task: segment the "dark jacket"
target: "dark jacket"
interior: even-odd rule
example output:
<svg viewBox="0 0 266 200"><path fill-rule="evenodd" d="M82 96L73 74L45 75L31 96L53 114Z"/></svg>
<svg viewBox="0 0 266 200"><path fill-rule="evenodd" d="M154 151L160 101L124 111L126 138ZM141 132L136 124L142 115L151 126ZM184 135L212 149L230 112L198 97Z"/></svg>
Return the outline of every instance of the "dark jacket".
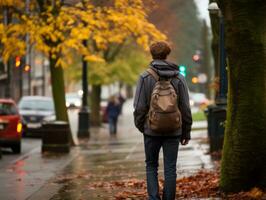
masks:
<svg viewBox="0 0 266 200"><path fill-rule="evenodd" d="M188 89L185 79L178 71L178 66L172 63L166 61L160 60L155 60L151 62L150 67L157 72L160 77L172 78L171 82L177 93L179 97L178 105L181 112L182 118L182 127L174 133L161 133L163 134L154 133L148 126L147 119L147 115L149 111L149 106L151 98L152 91L156 81L146 70L140 77L137 86L134 102L134 120L135 124L139 131L147 135L156 136L167 136L165 135L172 136L182 136L182 139L190 139L190 135L192 122L191 109L190 109Z"/></svg>
<svg viewBox="0 0 266 200"><path fill-rule="evenodd" d="M113 102L108 102L108 104L106 110L108 117L108 118L112 118L114 119L118 118L118 117L120 113L120 104L116 104Z"/></svg>

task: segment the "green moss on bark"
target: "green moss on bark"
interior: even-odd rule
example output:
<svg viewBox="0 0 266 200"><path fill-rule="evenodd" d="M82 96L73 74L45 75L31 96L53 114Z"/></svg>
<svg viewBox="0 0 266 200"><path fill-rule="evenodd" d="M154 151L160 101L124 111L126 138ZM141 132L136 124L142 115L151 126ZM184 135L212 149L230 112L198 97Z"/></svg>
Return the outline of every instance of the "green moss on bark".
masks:
<svg viewBox="0 0 266 200"><path fill-rule="evenodd" d="M225 140L224 142L220 185L223 190L227 192L236 192L254 187L266 188L266 91L266 42L265 38L266 32L266 25L265 21L266 17L266 4L262 1L233 1L225 0L220 2L225 18L226 26L227 53L229 60L229 84L227 124L225 134Z"/></svg>
<svg viewBox="0 0 266 200"><path fill-rule="evenodd" d="M65 95L64 79L63 74L63 70L61 66L55 66L57 60L50 58L50 69L51 75L52 93L54 101L55 108L56 120L69 122L68 121L68 118L66 106Z"/></svg>

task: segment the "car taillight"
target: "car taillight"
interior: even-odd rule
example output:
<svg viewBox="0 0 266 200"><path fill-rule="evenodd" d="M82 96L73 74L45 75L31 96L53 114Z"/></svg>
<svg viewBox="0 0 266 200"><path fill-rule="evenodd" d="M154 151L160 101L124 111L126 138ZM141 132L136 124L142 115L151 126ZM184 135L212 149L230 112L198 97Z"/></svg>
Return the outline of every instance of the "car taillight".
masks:
<svg viewBox="0 0 266 200"><path fill-rule="evenodd" d="M22 132L22 123L19 122L17 125L17 132L20 133Z"/></svg>

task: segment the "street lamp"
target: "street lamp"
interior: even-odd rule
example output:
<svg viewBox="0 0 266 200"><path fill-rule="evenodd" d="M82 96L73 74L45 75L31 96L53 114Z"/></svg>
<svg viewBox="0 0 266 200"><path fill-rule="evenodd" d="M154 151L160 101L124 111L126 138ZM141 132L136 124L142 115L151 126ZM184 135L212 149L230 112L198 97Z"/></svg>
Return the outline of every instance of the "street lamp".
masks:
<svg viewBox="0 0 266 200"><path fill-rule="evenodd" d="M31 64L31 54L30 37L28 33L27 32L25 40L26 45L26 49L25 64L24 71L28 73L28 95L31 95L31 89L32 77L31 66L30 68ZM26 14L30 15L30 2L31 4L30 0L26 0L25 3L25 10Z"/></svg>
<svg viewBox="0 0 266 200"><path fill-rule="evenodd" d="M213 2L209 4L208 9L211 14L217 14L221 11L220 10L217 3L215 2Z"/></svg>
<svg viewBox="0 0 266 200"><path fill-rule="evenodd" d="M89 117L88 98L88 87L87 68L87 61L85 60L85 56L83 56L82 61L82 88L83 92L82 97L82 106L79 112L79 116L78 131L78 137L82 138L83 137L89 137L90 133L89 132ZM87 47L87 42L85 39L83 42L84 47Z"/></svg>
<svg viewBox="0 0 266 200"><path fill-rule="evenodd" d="M210 14L214 15L218 15L219 19L219 52L218 56L219 64L219 77L220 81L218 94L215 100L215 104L208 106L207 112L208 128L208 133L210 144L210 151L212 152L221 150L223 145L224 132L225 130L224 123L226 119L226 115L227 93L227 77L226 66L225 43L224 19L221 11L218 6L217 2L211 2L208 7Z"/></svg>
<svg viewBox="0 0 266 200"><path fill-rule="evenodd" d="M12 82L11 64L10 59L6 62L5 67L7 75L6 84L5 93L5 97L10 98L11 96L11 80ZM11 21L11 20L9 16L8 10L5 6L3 10L3 23L5 26L9 26L8 25Z"/></svg>
<svg viewBox="0 0 266 200"><path fill-rule="evenodd" d="M219 8L217 3L215 2L213 2L209 4L208 9L210 13L210 14L217 15L218 15L219 19L219 59L218 57L219 63L219 76L220 82L219 87L219 91L218 95L216 99L216 104L226 104L227 100L227 81L226 62L225 43L224 19L221 11Z"/></svg>

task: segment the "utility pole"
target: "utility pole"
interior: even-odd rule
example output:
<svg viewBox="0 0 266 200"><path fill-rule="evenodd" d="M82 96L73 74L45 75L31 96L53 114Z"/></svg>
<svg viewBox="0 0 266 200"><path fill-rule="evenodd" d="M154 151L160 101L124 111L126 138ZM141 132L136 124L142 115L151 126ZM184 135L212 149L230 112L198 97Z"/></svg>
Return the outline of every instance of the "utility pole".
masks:
<svg viewBox="0 0 266 200"><path fill-rule="evenodd" d="M18 74L18 78L17 81L18 79L19 89L19 97L20 99L23 95L23 77L22 79L23 73L23 69L24 61L23 57L17 56L15 59L15 66L18 73L16 74Z"/></svg>
<svg viewBox="0 0 266 200"><path fill-rule="evenodd" d="M78 137L89 137L90 133L89 132L89 118L88 99L88 80L87 61L85 60L85 56L83 56L82 59L82 88L83 92L82 101L82 106L79 113L79 117L78 132ZM84 47L87 47L87 42L85 39L83 42Z"/></svg>
<svg viewBox="0 0 266 200"><path fill-rule="evenodd" d="M214 99L214 90L210 88L211 81L213 81L214 75L213 71L214 73L213 67L210 66L210 49L209 30L205 20L203 20L202 40L203 48L203 62L202 60L203 66L203 74L204 72L207 76L207 80L204 86L206 93L209 99Z"/></svg>
<svg viewBox="0 0 266 200"><path fill-rule="evenodd" d="M7 80L5 94L6 97L9 98L11 97L11 81L12 79L11 74L12 76L11 69L11 64L10 59L3 65L5 65L5 69L7 73ZM3 18L4 22L4 25L7 26L10 22L8 8L6 7L4 7L3 12L4 20Z"/></svg>
<svg viewBox="0 0 266 200"><path fill-rule="evenodd" d="M218 104L226 105L227 103L228 82L227 77L226 65L226 60L225 41L225 31L224 18L220 10L219 13L219 36L220 34L219 41L219 64L220 74L219 95L216 101L217 105Z"/></svg>
<svg viewBox="0 0 266 200"><path fill-rule="evenodd" d="M46 59L42 58L42 96L45 96L45 90L46 76L46 71L45 60Z"/></svg>
<svg viewBox="0 0 266 200"><path fill-rule="evenodd" d="M26 34L26 53L25 64L26 68L28 66L30 67L28 73L28 95L31 95L31 74L30 55L31 51L30 46L30 41L29 34ZM28 16L30 13L30 0L26 0L25 5L25 11Z"/></svg>

